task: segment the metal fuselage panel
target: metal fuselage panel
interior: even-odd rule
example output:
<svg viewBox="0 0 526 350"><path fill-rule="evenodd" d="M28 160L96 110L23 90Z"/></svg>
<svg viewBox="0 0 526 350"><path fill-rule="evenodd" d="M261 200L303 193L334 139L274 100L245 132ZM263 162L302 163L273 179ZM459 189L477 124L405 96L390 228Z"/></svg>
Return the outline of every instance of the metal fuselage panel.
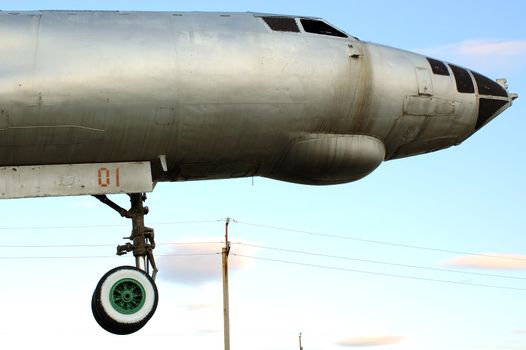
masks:
<svg viewBox="0 0 526 350"><path fill-rule="evenodd" d="M167 13L93 13L38 12L0 15L0 103L8 125L0 131L0 165L11 165L150 160L165 153L170 167L193 168L204 176L211 171L208 167L239 167L238 172L254 172L270 166L296 134L327 131L350 132L352 128L348 116L352 103L350 94L355 88L347 55L348 39L337 39L302 33L278 33L270 31L259 18L246 14L186 14L179 16Z"/></svg>
<svg viewBox="0 0 526 350"><path fill-rule="evenodd" d="M361 42L351 37L343 38L303 32L272 31L258 15L246 13L64 12L37 12L0 13L0 166L145 161L152 161L153 178L158 181L259 175L272 177L276 167L295 143L310 135L326 134L345 135L367 135L384 143L386 159L423 153L460 143L473 129L476 117L474 98L453 94L454 78L432 76L424 56L404 51ZM157 157L166 155L168 171L163 171ZM426 84L432 84L433 92L426 90Z"/></svg>
<svg viewBox="0 0 526 350"><path fill-rule="evenodd" d="M475 124L477 113L476 95L458 93L452 73L446 76L434 74L426 57L418 54L375 44L368 44L368 58L371 69L371 102L367 115L366 124L362 130L373 135L380 135L386 146L386 160L400 158L435 151L459 144L471 134Z"/></svg>

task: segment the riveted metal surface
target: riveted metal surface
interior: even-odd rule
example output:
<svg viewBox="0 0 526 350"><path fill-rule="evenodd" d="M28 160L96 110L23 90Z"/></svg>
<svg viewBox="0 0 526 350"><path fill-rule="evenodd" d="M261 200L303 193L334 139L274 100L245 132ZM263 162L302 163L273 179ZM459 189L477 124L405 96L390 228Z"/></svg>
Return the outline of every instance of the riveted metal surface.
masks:
<svg viewBox="0 0 526 350"><path fill-rule="evenodd" d="M455 77L433 72L430 62L422 55L357 40L351 36L345 37L306 32L301 25L301 17L293 17L300 31L272 30L261 17L270 15L246 13L215 13L87 11L38 11L0 14L0 59L0 166L150 161L154 181L166 181L271 175L293 145L311 135L364 135L383 142L386 160L428 152L458 144L473 133L478 113L478 101L475 94L456 92Z"/></svg>
<svg viewBox="0 0 526 350"><path fill-rule="evenodd" d="M149 162L132 162L128 163L103 163L23 166L0 167L0 199L13 198L42 197L51 196L65 196L95 194L136 193L149 192L153 190L151 171Z"/></svg>

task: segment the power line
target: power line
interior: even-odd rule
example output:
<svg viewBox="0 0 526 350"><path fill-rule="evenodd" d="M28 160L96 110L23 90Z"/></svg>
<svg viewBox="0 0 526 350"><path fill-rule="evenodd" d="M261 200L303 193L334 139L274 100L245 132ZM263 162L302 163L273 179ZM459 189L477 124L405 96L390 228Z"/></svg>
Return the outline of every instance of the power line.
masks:
<svg viewBox="0 0 526 350"><path fill-rule="evenodd" d="M520 261L526 261L526 258L522 258L498 255L490 254L485 254L466 251L453 250L447 249L427 247L386 241L374 240L342 235L322 233L318 232L301 230L276 226L238 221L236 221L238 224L269 229L295 233L327 238L336 239L355 241L367 243L391 246L414 249L450 253L456 254L480 256Z"/></svg>
<svg viewBox="0 0 526 350"><path fill-rule="evenodd" d="M60 245L0 245L0 248L79 248L100 247L115 247L115 244L62 244ZM184 245L217 244L223 244L223 242L218 241L214 242L167 242L155 243L159 246L174 245Z"/></svg>
<svg viewBox="0 0 526 350"><path fill-rule="evenodd" d="M246 243L236 242L232 244L284 252L298 254L336 259L386 265L391 266L420 269L434 271L475 275L489 277L503 278L510 279L525 280L526 278L506 275L484 273L464 271L405 264L366 259L355 258L346 256L340 256L306 251L272 247ZM106 247L113 247L113 244L65 244L63 245L2 245L0 248L72 248ZM67 256L61 257L48 257L38 256L34 257L26 256L21 257L0 257L0 259L42 259L53 258L60 259L77 258L81 259L86 258L113 258L117 256L89 256L71 257ZM224 242L217 241L211 242L173 242L157 243L157 245L198 245L223 244ZM159 256L184 256L201 255L201 254L168 254Z"/></svg>
<svg viewBox="0 0 526 350"><path fill-rule="evenodd" d="M404 264L381 261L348 257L344 256L331 255L327 254L304 251L273 247L252 244L240 243L231 243L234 244L262 249L278 251L305 255L323 257L328 258L362 262L386 265L399 267L419 269L434 271L444 272L465 274L489 277L503 278L507 279L526 280L526 277L519 277L506 275L483 273L457 270L422 266L416 265Z"/></svg>
<svg viewBox="0 0 526 350"><path fill-rule="evenodd" d="M40 230L63 229L85 229L104 228L125 227L129 227L129 224L103 224L99 225L81 225L47 226L29 226L7 227L0 227L0 230ZM148 224L150 225L176 225L193 224L212 223L221 221L224 219L216 219L212 220L201 220L181 221L159 222L154 222Z"/></svg>
<svg viewBox="0 0 526 350"><path fill-rule="evenodd" d="M115 255L110 256L106 255L99 256L22 256L4 257L0 257L0 260L50 260L71 259L88 259L111 258L120 258L119 256ZM157 254L156 257L177 257L200 256L206 256L219 255L219 252L212 253L193 253L171 254Z"/></svg>
<svg viewBox="0 0 526 350"><path fill-rule="evenodd" d="M64 244L60 245L0 245L0 248L77 248L98 247L113 247L116 245L114 244Z"/></svg>
<svg viewBox="0 0 526 350"><path fill-rule="evenodd" d="M282 227L270 225L239 221L231 219L231 222L249 226L269 229L321 237L325 238L347 240L373 244L384 245L404 248L415 249L456 254L469 255L519 261L526 261L526 258L489 254L478 253L467 251L437 248L386 241L366 239L362 238L343 235L333 234ZM40 230L63 229L89 229L100 228L123 227L130 227L126 224L118 224L114 225L83 225L61 226L38 226L16 227L0 227L0 230ZM225 217L220 219L213 219L163 222L155 222L149 224L151 225L168 225L212 223L224 221ZM90 246L95 247L114 246L109 244L99 245L87 245L80 244L76 245L63 245L49 246L54 248L67 247L88 247ZM12 246L5 245L0 247L1 248L38 248L39 246L26 245Z"/></svg>
<svg viewBox="0 0 526 350"><path fill-rule="evenodd" d="M435 279L422 277L403 275L377 272L346 268L314 264L306 263L284 260L267 258L251 256L242 254L232 253L233 255L246 258L288 264L310 267L332 270L366 274L387 277L416 280L423 281L462 285L500 289L522 291L526 291L526 289L522 288L502 286L467 282L463 282L447 280Z"/></svg>

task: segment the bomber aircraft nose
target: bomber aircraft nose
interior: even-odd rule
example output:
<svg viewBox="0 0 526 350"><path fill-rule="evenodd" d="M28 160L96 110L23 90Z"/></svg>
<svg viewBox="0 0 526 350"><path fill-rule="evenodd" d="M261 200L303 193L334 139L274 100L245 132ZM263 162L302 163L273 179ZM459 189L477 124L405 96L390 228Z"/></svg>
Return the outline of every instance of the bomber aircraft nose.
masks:
<svg viewBox="0 0 526 350"><path fill-rule="evenodd" d="M475 127L475 131L478 130L501 113L511 105L513 101L519 96L514 93L508 93L506 79L499 79L495 81L476 72L471 71L475 79L478 90L479 100L479 106L477 120Z"/></svg>

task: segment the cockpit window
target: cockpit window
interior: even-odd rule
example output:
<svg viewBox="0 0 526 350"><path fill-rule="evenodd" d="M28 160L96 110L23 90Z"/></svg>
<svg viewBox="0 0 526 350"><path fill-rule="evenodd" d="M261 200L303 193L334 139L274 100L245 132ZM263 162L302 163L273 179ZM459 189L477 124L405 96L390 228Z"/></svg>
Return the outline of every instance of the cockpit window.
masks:
<svg viewBox="0 0 526 350"><path fill-rule="evenodd" d="M301 19L301 22L305 31L309 33L312 33L333 36L347 38L348 36L340 31L332 27L326 23L322 21L309 19Z"/></svg>
<svg viewBox="0 0 526 350"><path fill-rule="evenodd" d="M477 84L479 94L482 95L500 96L504 97L508 97L506 90L500 85L496 82L478 73L471 71L474 77Z"/></svg>
<svg viewBox="0 0 526 350"><path fill-rule="evenodd" d="M297 24L294 18L286 17L261 17L266 23L273 31L292 32L300 32Z"/></svg>
<svg viewBox="0 0 526 350"><path fill-rule="evenodd" d="M457 87L457 91L461 93L475 93L473 82L467 70L457 66L450 64L449 65L453 72L455 79Z"/></svg>
<svg viewBox="0 0 526 350"><path fill-rule="evenodd" d="M480 98L479 106L479 110L478 117L475 129L476 130L480 129L487 121L495 115L500 108L504 107L508 102L504 100L492 99Z"/></svg>
<svg viewBox="0 0 526 350"><path fill-rule="evenodd" d="M445 64L441 61L427 57L426 57L428 61L431 66L433 73L439 75L449 76L450 74Z"/></svg>

